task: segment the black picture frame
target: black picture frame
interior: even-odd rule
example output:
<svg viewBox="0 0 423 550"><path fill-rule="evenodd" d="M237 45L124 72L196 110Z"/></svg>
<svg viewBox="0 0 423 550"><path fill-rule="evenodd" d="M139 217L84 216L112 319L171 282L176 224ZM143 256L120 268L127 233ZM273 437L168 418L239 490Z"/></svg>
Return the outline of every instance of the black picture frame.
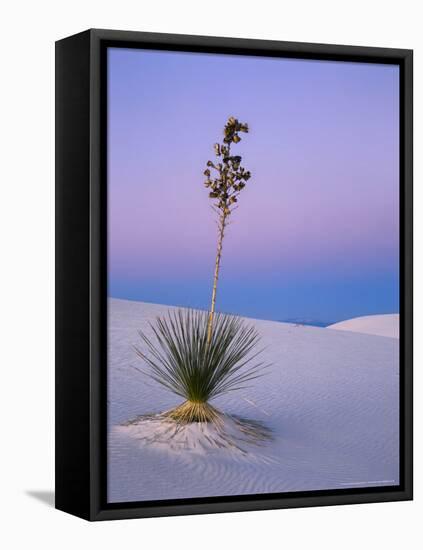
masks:
<svg viewBox="0 0 423 550"><path fill-rule="evenodd" d="M412 109L413 55L411 50L270 41L91 29L56 42L56 508L88 520L99 520L239 511L408 500L412 499L412 232L412 158L413 150ZM106 498L106 322L106 260L107 249L106 212L106 185L107 171L105 53L108 46L244 55L398 64L400 71L400 429L400 485L396 487L380 487L228 497L216 497L166 501L108 504Z"/></svg>

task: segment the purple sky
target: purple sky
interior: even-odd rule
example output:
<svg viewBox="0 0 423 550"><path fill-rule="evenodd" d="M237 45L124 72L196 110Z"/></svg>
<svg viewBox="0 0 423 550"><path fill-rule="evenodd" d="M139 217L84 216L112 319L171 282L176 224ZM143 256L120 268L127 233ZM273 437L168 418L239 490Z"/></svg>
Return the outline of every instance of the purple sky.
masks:
<svg viewBox="0 0 423 550"><path fill-rule="evenodd" d="M367 314L398 312L399 71L397 66L152 51L113 48L109 50L109 185L109 295L114 297L207 308L209 304L216 246L216 224L202 176L206 161L214 157L212 144L221 140L223 126L230 114L250 124L251 131L235 148L252 174L225 237L217 309L259 318L280 319L299 318L330 322Z"/></svg>

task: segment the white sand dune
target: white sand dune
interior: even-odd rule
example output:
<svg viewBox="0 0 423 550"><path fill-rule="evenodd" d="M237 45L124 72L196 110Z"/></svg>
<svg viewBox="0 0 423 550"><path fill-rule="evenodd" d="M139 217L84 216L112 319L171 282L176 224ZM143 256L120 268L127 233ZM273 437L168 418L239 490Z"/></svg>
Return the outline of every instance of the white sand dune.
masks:
<svg viewBox="0 0 423 550"><path fill-rule="evenodd" d="M132 347L139 342L138 329L146 330L148 321L172 308L167 306L109 299L108 438L108 502L167 499L343 488L378 485L395 485L399 483L398 398L399 352L397 339L358 333L248 319L260 332L265 350L263 360L273 363L265 376L251 383L250 388L222 396L213 401L213 405L233 418L246 418L263 424L272 431L273 439L258 445L246 443L241 445L243 452L218 446L211 433L211 445L198 445L198 425L176 434L172 448L162 439L164 427L154 416L180 403L181 399L167 392L139 371L141 364ZM124 424L146 414L152 414L150 425Z"/></svg>
<svg viewBox="0 0 423 550"><path fill-rule="evenodd" d="M399 314L386 314L382 315L375 315L359 317L336 323L327 327L332 329L377 335L395 338L399 338Z"/></svg>

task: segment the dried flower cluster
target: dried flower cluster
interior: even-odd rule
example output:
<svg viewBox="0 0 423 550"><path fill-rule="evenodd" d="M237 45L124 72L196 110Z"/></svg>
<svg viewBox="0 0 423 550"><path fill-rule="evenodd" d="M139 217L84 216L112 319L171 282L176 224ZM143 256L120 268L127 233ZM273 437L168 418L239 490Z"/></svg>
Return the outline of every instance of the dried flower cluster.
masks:
<svg viewBox="0 0 423 550"><path fill-rule="evenodd" d="M248 133L249 129L247 123L240 123L235 117L229 117L224 129L224 138L222 144L216 143L214 146L216 156L219 160L213 162L209 160L204 174L207 178L203 185L210 189L209 197L217 201L213 204L226 216L230 215L233 205L238 201L238 196L251 176L250 172L244 169L241 165L242 156L236 155L231 155L231 144L241 142L240 132Z"/></svg>

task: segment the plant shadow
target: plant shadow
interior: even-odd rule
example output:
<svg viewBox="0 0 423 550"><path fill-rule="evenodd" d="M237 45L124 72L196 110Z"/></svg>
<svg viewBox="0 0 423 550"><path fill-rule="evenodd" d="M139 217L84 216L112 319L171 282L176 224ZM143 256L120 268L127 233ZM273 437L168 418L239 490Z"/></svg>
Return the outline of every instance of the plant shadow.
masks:
<svg viewBox="0 0 423 550"><path fill-rule="evenodd" d="M158 445L175 451L208 452L231 451L238 455L246 457L251 456L251 447L258 447L263 446L274 439L272 431L261 422L248 419L237 416L220 413L216 421L204 423L200 422L186 423L179 423L163 414L141 415L120 425L121 429L127 430L131 436L147 445Z"/></svg>

